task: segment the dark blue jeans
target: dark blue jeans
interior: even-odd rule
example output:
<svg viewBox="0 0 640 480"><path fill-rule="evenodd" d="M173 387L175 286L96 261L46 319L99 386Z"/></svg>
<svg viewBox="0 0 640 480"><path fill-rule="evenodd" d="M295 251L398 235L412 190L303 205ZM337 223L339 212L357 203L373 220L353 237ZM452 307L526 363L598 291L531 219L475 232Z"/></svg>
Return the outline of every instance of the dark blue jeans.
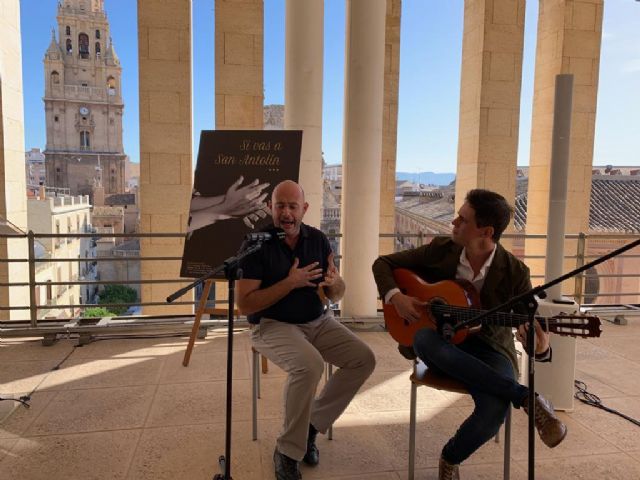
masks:
<svg viewBox="0 0 640 480"><path fill-rule="evenodd" d="M519 408L528 395L528 388L516 382L512 364L507 357L493 349L486 343L474 337L470 337L458 346L446 342L435 330L421 329L414 337L414 351L429 367L444 373L464 384L473 398L475 405L474 411L462 424L456 433L443 448L442 455L447 462L457 464L462 462L496 434L503 423L510 403Z"/></svg>

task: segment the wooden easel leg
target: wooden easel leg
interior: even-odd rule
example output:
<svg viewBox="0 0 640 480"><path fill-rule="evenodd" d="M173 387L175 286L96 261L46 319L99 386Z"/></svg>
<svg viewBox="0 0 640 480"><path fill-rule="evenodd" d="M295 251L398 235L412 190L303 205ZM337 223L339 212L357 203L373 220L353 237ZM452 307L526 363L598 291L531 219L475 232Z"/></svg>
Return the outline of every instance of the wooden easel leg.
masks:
<svg viewBox="0 0 640 480"><path fill-rule="evenodd" d="M198 332L202 316L205 311L212 283L212 280L205 280L201 298L194 318L194 322L185 354L183 360L183 366L187 367L189 364L190 358Z"/></svg>

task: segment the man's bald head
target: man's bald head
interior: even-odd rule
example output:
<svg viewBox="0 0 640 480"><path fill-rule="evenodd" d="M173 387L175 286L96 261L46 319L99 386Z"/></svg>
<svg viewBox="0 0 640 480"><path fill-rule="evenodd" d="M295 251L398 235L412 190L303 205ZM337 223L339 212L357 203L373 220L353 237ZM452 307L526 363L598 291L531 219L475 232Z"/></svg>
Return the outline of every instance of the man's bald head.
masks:
<svg viewBox="0 0 640 480"><path fill-rule="evenodd" d="M288 238L298 238L303 217L308 207L304 199L304 192L299 184L291 180L286 180L277 184L272 193L271 209L274 225L283 229Z"/></svg>
<svg viewBox="0 0 640 480"><path fill-rule="evenodd" d="M272 193L272 202L276 204L276 199L278 195L282 196L286 196L288 198L300 195L300 199L302 204L304 203L305 199L304 191L299 184L292 180L285 180L277 184Z"/></svg>

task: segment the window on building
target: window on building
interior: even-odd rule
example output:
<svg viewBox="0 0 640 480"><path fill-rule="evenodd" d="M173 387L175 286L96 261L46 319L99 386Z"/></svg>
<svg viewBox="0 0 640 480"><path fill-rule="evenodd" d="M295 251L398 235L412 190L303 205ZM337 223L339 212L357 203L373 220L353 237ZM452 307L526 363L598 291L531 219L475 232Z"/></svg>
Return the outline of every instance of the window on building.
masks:
<svg viewBox="0 0 640 480"><path fill-rule="evenodd" d="M56 85L60 83L59 73L57 71L53 71L50 76L51 80L51 84Z"/></svg>
<svg viewBox="0 0 640 480"><path fill-rule="evenodd" d="M107 79L107 86L108 94L111 95L115 95L116 93L116 82L114 77L110 76Z"/></svg>
<svg viewBox="0 0 640 480"><path fill-rule="evenodd" d="M81 33L78 37L79 51L81 59L82 58L89 58L89 38L87 34L83 33Z"/></svg>
<svg viewBox="0 0 640 480"><path fill-rule="evenodd" d="M95 48L96 56L100 56L101 52L100 42L95 42Z"/></svg>
<svg viewBox="0 0 640 480"><path fill-rule="evenodd" d="M80 148L83 150L88 150L90 147L90 133L87 131L81 131L80 134Z"/></svg>
<svg viewBox="0 0 640 480"><path fill-rule="evenodd" d="M66 34L67 36L71 35L71 30L70 26L66 26L66 30L65 28Z"/></svg>
<svg viewBox="0 0 640 480"><path fill-rule="evenodd" d="M59 121L59 117L57 116L58 115L54 116L54 122L58 122Z"/></svg>
<svg viewBox="0 0 640 480"><path fill-rule="evenodd" d="M98 28L95 32L95 37L96 39L100 39L101 38L101 34L99 29Z"/></svg>
<svg viewBox="0 0 640 480"><path fill-rule="evenodd" d="M72 52L72 43L71 39L67 39L66 42L66 50L67 54L71 54Z"/></svg>

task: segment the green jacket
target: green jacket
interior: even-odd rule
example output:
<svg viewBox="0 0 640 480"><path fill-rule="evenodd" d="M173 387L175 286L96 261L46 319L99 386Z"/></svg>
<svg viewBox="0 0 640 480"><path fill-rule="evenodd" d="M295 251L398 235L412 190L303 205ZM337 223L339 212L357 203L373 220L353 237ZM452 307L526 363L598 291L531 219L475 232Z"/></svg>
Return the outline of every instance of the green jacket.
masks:
<svg viewBox="0 0 640 480"><path fill-rule="evenodd" d="M455 279L456 272L462 248L454 243L449 237L435 237L428 245L379 257L374 263L372 269L380 296L384 301L384 295L390 290L397 287L393 277L393 269L398 268L407 268L429 282ZM493 261L487 273L480 297L483 309L491 309L526 291L531 288L529 268L498 243ZM504 354L511 360L514 369L517 373L517 361L512 330L508 327L484 325L477 336L497 351ZM519 313L526 313L526 309L522 306L513 309Z"/></svg>

